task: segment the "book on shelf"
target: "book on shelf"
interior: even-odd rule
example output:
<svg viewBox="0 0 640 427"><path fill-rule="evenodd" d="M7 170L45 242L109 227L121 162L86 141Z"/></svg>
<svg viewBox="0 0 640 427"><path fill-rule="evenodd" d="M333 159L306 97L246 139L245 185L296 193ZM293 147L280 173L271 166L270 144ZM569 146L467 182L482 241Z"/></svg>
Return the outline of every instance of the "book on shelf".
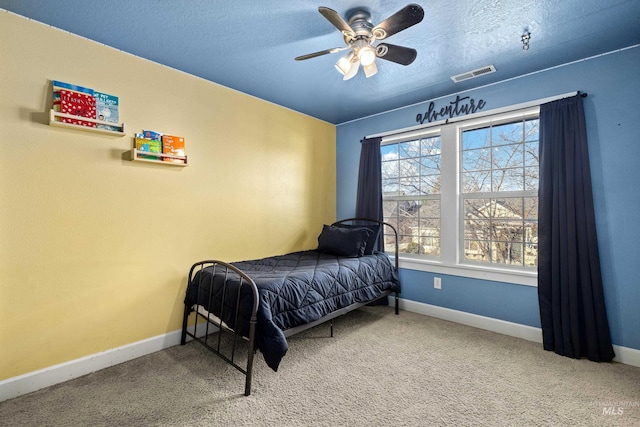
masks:
<svg viewBox="0 0 640 427"><path fill-rule="evenodd" d="M64 89L59 89L59 112L81 117L95 119L96 115L96 103L95 98L92 94ZM66 123L89 127L96 127L96 123L73 118L61 117L61 122Z"/></svg>
<svg viewBox="0 0 640 427"><path fill-rule="evenodd" d="M143 132L142 137L148 139L161 141L162 139L162 133L150 130L143 130Z"/></svg>
<svg viewBox="0 0 640 427"><path fill-rule="evenodd" d="M121 129L118 122L119 118L118 109L119 100L117 96L95 91L94 95L96 102L96 119L102 121L111 122L115 125L108 125L100 123L96 124L97 128L115 131L120 131Z"/></svg>
<svg viewBox="0 0 640 427"><path fill-rule="evenodd" d="M95 91L93 89L55 80L52 80L52 89L53 107L55 111L60 112L60 90L63 89L69 91L84 93L93 96Z"/></svg>
<svg viewBox="0 0 640 427"><path fill-rule="evenodd" d="M185 141L184 137L179 136L167 135L163 135L162 138L163 154L168 154L178 156L186 156L185 149ZM162 159L166 162L179 163L185 164L187 159L182 159L168 158L166 157Z"/></svg>
<svg viewBox="0 0 640 427"><path fill-rule="evenodd" d="M162 154L162 143L160 140L150 139L144 138L144 134L136 134L134 141L135 148L138 150L138 157L152 160L161 161L161 158L157 156L144 155L143 152L155 153Z"/></svg>

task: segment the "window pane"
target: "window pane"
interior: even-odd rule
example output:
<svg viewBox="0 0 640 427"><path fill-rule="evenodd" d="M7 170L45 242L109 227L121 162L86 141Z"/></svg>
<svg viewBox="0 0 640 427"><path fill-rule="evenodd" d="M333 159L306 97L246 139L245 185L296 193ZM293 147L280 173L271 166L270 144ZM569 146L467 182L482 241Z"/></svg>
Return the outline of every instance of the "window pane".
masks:
<svg viewBox="0 0 640 427"><path fill-rule="evenodd" d="M383 179L382 182L382 187L383 197L386 196L396 196L400 195L400 188L399 181L400 180L396 179L391 180Z"/></svg>
<svg viewBox="0 0 640 427"><path fill-rule="evenodd" d="M471 219L465 220L464 225L464 239L487 240L490 238L490 226L491 222L489 220L485 220L478 218Z"/></svg>
<svg viewBox="0 0 640 427"><path fill-rule="evenodd" d="M465 150L480 148L489 148L491 141L491 128L487 127L488 128L483 128L466 131L463 132L462 139L462 149Z"/></svg>
<svg viewBox="0 0 640 427"><path fill-rule="evenodd" d="M538 215L538 197L529 197L523 199L524 203L524 211L523 218L526 219L536 220L537 223Z"/></svg>
<svg viewBox="0 0 640 427"><path fill-rule="evenodd" d="M423 175L439 175L441 167L440 156L425 156L427 157L422 157L421 161L421 165L420 174Z"/></svg>
<svg viewBox="0 0 640 427"><path fill-rule="evenodd" d="M432 199L430 200L423 200L421 208L421 218L426 218L439 219L441 216L441 203L439 199Z"/></svg>
<svg viewBox="0 0 640 427"><path fill-rule="evenodd" d="M525 253L524 257L525 261L525 266L532 267L537 267L538 263L538 245L536 244L530 244L525 247Z"/></svg>
<svg viewBox="0 0 640 427"><path fill-rule="evenodd" d="M495 147L492 152L493 156L492 161L493 168L506 168L522 166L524 158L524 148L523 144L511 144Z"/></svg>
<svg viewBox="0 0 640 427"><path fill-rule="evenodd" d="M524 242L524 223L520 220L513 220L500 218L492 221L492 237L496 240L511 242Z"/></svg>
<svg viewBox="0 0 640 427"><path fill-rule="evenodd" d="M440 194L440 175L431 176L425 176L421 177L420 190L421 194Z"/></svg>
<svg viewBox="0 0 640 427"><path fill-rule="evenodd" d="M397 223L398 201L393 201L383 200L383 217L385 222L389 222L391 224L395 227Z"/></svg>
<svg viewBox="0 0 640 427"><path fill-rule="evenodd" d="M538 167L539 163L539 145L538 141L533 141L535 142L530 142L526 143L525 148L525 157L524 161L526 166L534 166Z"/></svg>
<svg viewBox="0 0 640 427"><path fill-rule="evenodd" d="M492 255L492 262L501 264L518 265L523 265L523 246L521 243L501 242L492 242L491 246L492 250L491 257Z"/></svg>
<svg viewBox="0 0 640 427"><path fill-rule="evenodd" d="M485 219L491 217L490 203L490 199L465 199L464 204L464 214L466 219Z"/></svg>
<svg viewBox="0 0 640 427"><path fill-rule="evenodd" d="M489 250L490 246L489 242L480 240L465 239L464 256L465 260L480 261L490 261L490 252Z"/></svg>
<svg viewBox="0 0 640 427"><path fill-rule="evenodd" d="M439 256L440 254L440 239L435 237L422 237L421 242L422 250L424 255Z"/></svg>
<svg viewBox="0 0 640 427"><path fill-rule="evenodd" d="M387 161L383 161L383 208L385 220L396 227L399 235L399 251L405 253L439 255L440 233L440 200L432 198L440 193L441 179L441 147L440 136L381 146L381 153ZM413 200L393 200L392 197L405 197L412 196ZM392 150L389 146L395 146L397 151ZM427 195L430 199L421 199Z"/></svg>
<svg viewBox="0 0 640 427"><path fill-rule="evenodd" d="M539 190L539 167L528 167L524 169L524 177L525 181L524 182L526 190Z"/></svg>
<svg viewBox="0 0 640 427"><path fill-rule="evenodd" d="M404 142L399 144L399 157L402 159L411 158L415 158L420 156L420 142L415 140L413 141Z"/></svg>
<svg viewBox="0 0 640 427"><path fill-rule="evenodd" d="M463 193L482 192L491 192L491 181L490 179L491 175L491 171L485 171L483 172L479 172L463 173L462 176Z"/></svg>
<svg viewBox="0 0 640 427"><path fill-rule="evenodd" d="M494 192L505 191L521 191L524 187L524 178L522 173L522 169L494 169L492 172L492 187Z"/></svg>
<svg viewBox="0 0 640 427"><path fill-rule="evenodd" d="M389 161L387 162L382 162L381 171L382 179L386 179L397 178L399 177L399 161Z"/></svg>
<svg viewBox="0 0 640 427"><path fill-rule="evenodd" d="M495 146L507 144L518 143L522 142L524 137L523 122L515 122L502 125L494 126L492 128L492 145Z"/></svg>
<svg viewBox="0 0 640 427"><path fill-rule="evenodd" d="M400 178L400 195L416 195L420 194L420 177L416 176L414 177Z"/></svg>
<svg viewBox="0 0 640 427"><path fill-rule="evenodd" d="M465 249L464 253L465 259L503 264L535 266L537 261L537 210L537 197L527 198L477 199L464 199L465 214L464 229ZM532 219L524 221L525 216Z"/></svg>
<svg viewBox="0 0 640 427"><path fill-rule="evenodd" d="M495 209L492 215L496 218L506 218L521 219L523 215L523 198L507 198L503 199L497 199L495 202Z"/></svg>
<svg viewBox="0 0 640 427"><path fill-rule="evenodd" d="M433 137L420 140L421 146L421 156L436 155L441 155L441 147L440 136L437 137Z"/></svg>
<svg viewBox="0 0 640 427"><path fill-rule="evenodd" d="M484 148L483 149L479 149L464 151L462 153L462 163L463 171L475 171L486 170L491 169L491 150Z"/></svg>
<svg viewBox="0 0 640 427"><path fill-rule="evenodd" d="M390 160L394 160L398 159L398 144L390 144L388 145L382 145L381 148L381 155L382 161Z"/></svg>
<svg viewBox="0 0 640 427"><path fill-rule="evenodd" d="M524 224L525 230L525 234L524 239L525 243L530 244L537 244L538 240L538 225L537 221L526 221Z"/></svg>
<svg viewBox="0 0 640 427"><path fill-rule="evenodd" d="M525 130L525 141L535 141L539 140L539 119L526 120L524 124Z"/></svg>
<svg viewBox="0 0 640 427"><path fill-rule="evenodd" d="M399 161L399 170L400 176L404 177L411 176L420 176L420 158L413 158L411 159L404 159Z"/></svg>

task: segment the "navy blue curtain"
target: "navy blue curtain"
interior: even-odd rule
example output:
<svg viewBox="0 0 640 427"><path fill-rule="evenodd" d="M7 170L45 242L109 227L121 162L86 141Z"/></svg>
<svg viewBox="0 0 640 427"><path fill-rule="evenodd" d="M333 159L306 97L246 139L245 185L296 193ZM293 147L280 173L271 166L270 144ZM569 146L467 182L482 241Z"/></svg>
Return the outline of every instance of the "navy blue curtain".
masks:
<svg viewBox="0 0 640 427"><path fill-rule="evenodd" d="M359 168L355 216L359 218L367 218L382 221L383 217L382 192L381 175L381 156L380 145L382 138L376 137L374 138L366 138L361 141L361 152ZM379 238L375 248L375 250L383 251L383 239Z"/></svg>
<svg viewBox="0 0 640 427"><path fill-rule="evenodd" d="M586 357L593 361L610 361L614 358L604 300L597 239L583 103L582 97L578 95L541 105L540 110L539 242L538 291L544 349L572 358Z"/></svg>

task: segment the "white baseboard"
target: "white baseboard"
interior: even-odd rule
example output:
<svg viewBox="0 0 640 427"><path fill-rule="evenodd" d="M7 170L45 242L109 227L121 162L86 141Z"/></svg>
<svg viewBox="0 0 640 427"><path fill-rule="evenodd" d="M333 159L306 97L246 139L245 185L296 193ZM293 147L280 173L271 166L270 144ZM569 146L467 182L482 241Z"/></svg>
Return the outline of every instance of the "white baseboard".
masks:
<svg viewBox="0 0 640 427"><path fill-rule="evenodd" d="M640 350L635 349L616 345L612 345L616 356L612 359L617 362L633 366L640 367Z"/></svg>
<svg viewBox="0 0 640 427"><path fill-rule="evenodd" d="M529 326L501 320L433 305L407 300L400 299L399 304L400 308L409 311L478 328L487 330L536 342L542 343L542 334L541 329Z"/></svg>
<svg viewBox="0 0 640 427"><path fill-rule="evenodd" d="M39 370L15 377L0 381L0 402L26 394L112 366L168 348L179 344L182 331L178 330L120 347ZM469 313L408 300L400 299L399 304L401 309L507 335L542 343L542 329ZM614 361L634 366L640 367L640 350L614 345L614 350L616 354ZM198 335L202 335L204 328L200 328Z"/></svg>
<svg viewBox="0 0 640 427"><path fill-rule="evenodd" d="M409 300L399 299L399 306L401 309L466 325L535 342L542 343L542 330L538 328L464 312ZM640 367L640 350L630 348L616 345L612 345L616 355L613 361L639 367Z"/></svg>
<svg viewBox="0 0 640 427"><path fill-rule="evenodd" d="M181 330L171 332L116 348L84 357L4 380L0 382L0 402L26 394L88 374L180 344ZM198 336L204 335L204 328L198 328Z"/></svg>

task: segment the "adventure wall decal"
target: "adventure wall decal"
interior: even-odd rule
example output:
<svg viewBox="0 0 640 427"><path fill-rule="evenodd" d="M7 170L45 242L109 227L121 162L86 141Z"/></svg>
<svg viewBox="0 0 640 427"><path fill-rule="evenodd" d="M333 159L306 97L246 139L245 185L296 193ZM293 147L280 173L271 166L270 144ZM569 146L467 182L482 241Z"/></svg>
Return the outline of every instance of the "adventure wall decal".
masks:
<svg viewBox="0 0 640 427"><path fill-rule="evenodd" d="M416 115L416 121L421 124L427 122L431 122L446 118L447 120L456 116L474 113L481 110L486 106L486 102L481 99L477 102L472 98L468 97L461 97L457 95L455 100L450 102L447 106L440 108L440 110L436 110L435 105L433 101L429 103L429 108L424 114L420 113Z"/></svg>

